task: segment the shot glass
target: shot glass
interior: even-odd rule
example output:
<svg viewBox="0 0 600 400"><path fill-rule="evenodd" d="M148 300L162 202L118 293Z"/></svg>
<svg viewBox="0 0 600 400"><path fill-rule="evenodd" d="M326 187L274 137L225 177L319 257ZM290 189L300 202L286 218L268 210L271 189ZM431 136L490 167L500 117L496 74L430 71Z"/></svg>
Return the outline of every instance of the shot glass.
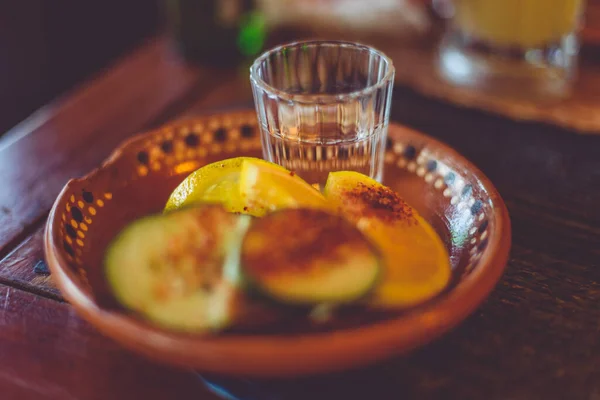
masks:
<svg viewBox="0 0 600 400"><path fill-rule="evenodd" d="M578 38L585 0L438 0L450 5L449 27L441 43L439 63L441 75L449 81L457 85L481 90L487 93L543 102L561 100L570 94L576 76L579 45Z"/></svg>
<svg viewBox="0 0 600 400"><path fill-rule="evenodd" d="M383 175L383 165L394 76L392 60L376 49L356 43L317 40L291 43L270 50L258 57L250 68L250 77L261 134L263 157L295 172L311 184L324 185L329 172L343 170L358 171L381 182Z"/></svg>

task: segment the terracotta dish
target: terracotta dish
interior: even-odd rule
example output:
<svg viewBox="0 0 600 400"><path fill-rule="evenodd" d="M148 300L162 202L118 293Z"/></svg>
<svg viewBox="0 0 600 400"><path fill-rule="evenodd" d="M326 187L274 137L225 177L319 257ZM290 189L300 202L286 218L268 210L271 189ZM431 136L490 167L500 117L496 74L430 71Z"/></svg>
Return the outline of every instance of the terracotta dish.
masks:
<svg viewBox="0 0 600 400"><path fill-rule="evenodd" d="M112 302L102 272L102 255L109 241L127 223L138 217L162 210L170 193L190 172L207 163L240 155L261 156L261 149L254 111L205 116L172 123L128 140L99 168L82 178L69 181L58 197L51 211L45 234L45 249L52 276L62 293L82 317L104 334L127 348L168 364L235 376L260 377L295 376L328 372L364 365L407 352L438 337L462 321L486 298L501 276L507 261L511 239L510 222L505 205L494 187L482 173L451 148L429 137L395 124L390 124L384 183L395 189L429 221L442 237L450 253L454 279L449 288L438 297L412 310L365 322L348 323L334 329L316 332L229 334L207 337L179 334L159 329L126 314Z"/></svg>

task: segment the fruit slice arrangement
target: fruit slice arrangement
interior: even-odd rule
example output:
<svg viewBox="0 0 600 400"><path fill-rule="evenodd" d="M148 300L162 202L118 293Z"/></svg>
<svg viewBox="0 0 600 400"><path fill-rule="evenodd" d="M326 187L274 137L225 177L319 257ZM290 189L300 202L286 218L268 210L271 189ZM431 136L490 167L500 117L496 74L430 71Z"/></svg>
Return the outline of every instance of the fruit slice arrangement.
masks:
<svg viewBox="0 0 600 400"><path fill-rule="evenodd" d="M330 173L323 194L293 173L275 164L260 159L241 157L210 164L190 174L172 193L162 214L145 217L128 225L110 244L105 256L105 274L116 298L123 306L163 328L197 333L222 330L246 322L250 311L258 301L262 307L304 309L307 313L323 307L343 307L351 304L370 309L398 310L413 306L437 295L447 286L451 276L449 257L441 240L430 225L391 189L359 173L347 171Z"/></svg>

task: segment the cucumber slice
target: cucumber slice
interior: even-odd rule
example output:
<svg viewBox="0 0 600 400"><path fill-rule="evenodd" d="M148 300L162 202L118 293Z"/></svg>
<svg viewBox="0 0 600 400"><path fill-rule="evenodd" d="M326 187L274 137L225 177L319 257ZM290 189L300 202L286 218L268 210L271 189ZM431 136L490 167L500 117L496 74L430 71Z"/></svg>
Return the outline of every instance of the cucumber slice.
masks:
<svg viewBox="0 0 600 400"><path fill-rule="evenodd" d="M248 226L246 219L251 217L228 213L219 205L202 205L165 214L146 217L131 223L110 244L105 256L105 274L115 296L122 305L165 328L190 332L200 332L208 330L218 330L229 326L235 318L239 308L241 297L237 284L239 280L239 268L236 272L235 260L226 257L230 250L239 252L239 237Z"/></svg>
<svg viewBox="0 0 600 400"><path fill-rule="evenodd" d="M328 303L342 304L349 303L366 296L377 283L381 268L381 260L378 251L355 226L340 216L320 210L299 208L281 210L254 221L247 232L242 243L241 259L242 273L249 283L266 296L283 303L301 305Z"/></svg>

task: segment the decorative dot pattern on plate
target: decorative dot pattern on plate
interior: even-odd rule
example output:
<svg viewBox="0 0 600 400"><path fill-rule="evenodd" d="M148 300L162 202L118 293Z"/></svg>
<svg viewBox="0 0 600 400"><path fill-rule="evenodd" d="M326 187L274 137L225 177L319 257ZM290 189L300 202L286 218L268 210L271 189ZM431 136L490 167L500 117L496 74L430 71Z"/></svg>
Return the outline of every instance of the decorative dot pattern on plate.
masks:
<svg viewBox="0 0 600 400"><path fill-rule="evenodd" d="M490 211L485 209L485 205L483 201L475 197L473 185L464 183L464 179L460 178L457 172L452 170L436 159L434 154L411 143L403 143L397 142L387 146L388 151L394 154L397 159L389 161L400 168L404 169L422 179L434 189L442 191L443 196L456 211L461 213L466 221L472 225L465 233L464 241L469 247L469 261L462 271L462 276L468 275L476 268L478 260L487 246L487 230L489 222L485 215Z"/></svg>
<svg viewBox="0 0 600 400"><path fill-rule="evenodd" d="M82 273L81 259L82 251L86 244L86 232L88 232L88 226L104 206L106 201L110 201L113 195L109 192L96 194L89 190L84 189L77 194L72 194L70 197L71 202L78 205L69 207L69 203L64 209L68 212L62 215L66 217L61 219L62 227L60 233L63 238L63 249L67 255L67 259L76 266L81 277L87 277L84 270ZM90 205L87 207L78 207L85 202ZM97 208L91 205L94 204L94 199L96 199ZM102 196L106 200L101 200ZM138 162L140 158L136 157Z"/></svg>

